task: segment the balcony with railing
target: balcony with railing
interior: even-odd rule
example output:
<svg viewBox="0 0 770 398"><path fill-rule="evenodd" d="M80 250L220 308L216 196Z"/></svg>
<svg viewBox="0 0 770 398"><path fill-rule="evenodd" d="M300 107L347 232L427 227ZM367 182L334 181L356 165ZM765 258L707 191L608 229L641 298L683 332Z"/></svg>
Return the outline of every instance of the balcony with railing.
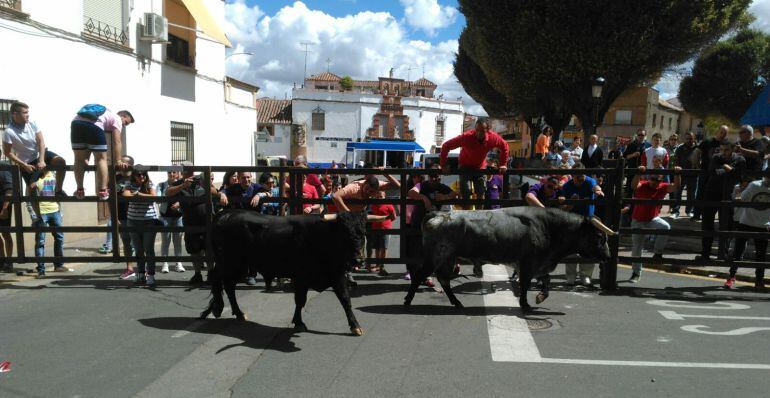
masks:
<svg viewBox="0 0 770 398"><path fill-rule="evenodd" d="M84 19L83 35L86 37L119 46L125 47L127 48L129 44L127 32L127 29L122 29L97 20L91 17L85 16Z"/></svg>

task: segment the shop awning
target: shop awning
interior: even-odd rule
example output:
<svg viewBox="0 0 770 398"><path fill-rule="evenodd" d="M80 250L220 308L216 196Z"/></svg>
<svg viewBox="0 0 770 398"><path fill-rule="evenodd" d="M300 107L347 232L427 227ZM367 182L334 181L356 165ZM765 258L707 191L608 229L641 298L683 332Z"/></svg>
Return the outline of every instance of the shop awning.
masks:
<svg viewBox="0 0 770 398"><path fill-rule="evenodd" d="M371 150L394 151L414 152L425 153L425 149L415 142L411 141L378 141L374 140L367 142L351 142L347 143L347 151L360 150Z"/></svg>
<svg viewBox="0 0 770 398"><path fill-rule="evenodd" d="M768 85L760 94L753 104L749 108L741 119L739 123L755 126L770 126L770 85Z"/></svg>
<svg viewBox="0 0 770 398"><path fill-rule="evenodd" d="M181 0L195 20L197 25L198 30L202 31L216 41L228 47L233 47L221 27L215 20L204 4L202 0Z"/></svg>

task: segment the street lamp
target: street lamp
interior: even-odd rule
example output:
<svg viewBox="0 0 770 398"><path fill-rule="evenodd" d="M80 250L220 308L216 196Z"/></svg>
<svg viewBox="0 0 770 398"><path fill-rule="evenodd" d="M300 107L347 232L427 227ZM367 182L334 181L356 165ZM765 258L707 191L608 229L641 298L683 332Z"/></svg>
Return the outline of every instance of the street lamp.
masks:
<svg viewBox="0 0 770 398"><path fill-rule="evenodd" d="M592 86L593 110L593 119L592 128L591 134L595 134L598 126L598 118L599 120L598 112L599 102L602 96L603 90L605 83L605 79L602 77L598 77L593 81ZM588 136L584 138L586 143L589 141Z"/></svg>

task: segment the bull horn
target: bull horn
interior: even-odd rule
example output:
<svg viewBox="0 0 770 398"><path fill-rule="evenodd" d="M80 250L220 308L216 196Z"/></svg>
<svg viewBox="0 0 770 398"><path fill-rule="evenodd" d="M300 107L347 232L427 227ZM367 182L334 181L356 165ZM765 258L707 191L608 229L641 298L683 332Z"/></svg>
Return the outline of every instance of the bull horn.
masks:
<svg viewBox="0 0 770 398"><path fill-rule="evenodd" d="M385 221L388 217L389 216L379 215L367 215L367 222L381 222Z"/></svg>
<svg viewBox="0 0 770 398"><path fill-rule="evenodd" d="M337 214L327 214L323 215L323 221L335 221L337 217Z"/></svg>
<svg viewBox="0 0 770 398"><path fill-rule="evenodd" d="M590 221L592 225L609 236L614 236L618 234L618 233L614 231L610 228L604 224L602 222L599 218L595 217L591 217Z"/></svg>

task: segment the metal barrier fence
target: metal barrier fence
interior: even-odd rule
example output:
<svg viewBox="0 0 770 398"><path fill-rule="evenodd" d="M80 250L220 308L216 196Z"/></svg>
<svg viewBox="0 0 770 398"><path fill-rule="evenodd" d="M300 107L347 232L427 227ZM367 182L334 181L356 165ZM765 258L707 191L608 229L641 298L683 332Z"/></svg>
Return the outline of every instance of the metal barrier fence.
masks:
<svg viewBox="0 0 770 398"><path fill-rule="evenodd" d="M423 169L317 169L290 167L230 166L184 166L184 170L200 174L200 180L206 194L198 197L118 197L112 189L109 201L111 226L82 227L70 226L57 227L23 226L21 202L34 202L49 201L86 203L99 201L98 197L74 198L23 196L19 168L14 165L0 165L0 171L11 171L14 192L9 201L14 208L14 226L0 228L0 232L10 232L16 235L16 256L7 259L16 263L39 262L105 262L105 256L27 257L24 248L23 233L49 232L112 233L113 254L109 258L114 262L137 261L137 256L120 256L120 232L152 231L199 233L211 230L211 217L206 217L204 225L177 227L128 227L119 225L117 217L118 202L174 202L205 203L207 213L213 213L212 172L245 171L278 175L278 182L288 181L288 194L277 197L266 198L262 202L287 204L288 214L296 214L303 204L332 204L331 199L303 199L302 194L302 176L309 174L350 175L392 175L400 184L397 197L361 200L346 200L346 203L376 204L387 203L399 208L399 228L387 230L370 230L371 235L385 234L401 236L398 257L368 260L383 264L420 263L422 258L408 258L407 239L421 234L419 228L407 228L406 205L421 205L421 200L407 199L409 177L416 174L427 175L436 171ZM667 230L645 229L621 227L621 210L625 204L688 204L696 206L716 206L724 208L748 207L767 208L770 204L740 203L729 201L676 200L644 200L623 197L624 188L639 171L635 169L626 169L624 160L605 162L604 168L584 169L517 168L508 170L504 176L502 199L457 199L442 201L445 205L480 206L499 205L503 207L526 205L525 199L512 199L509 180L516 176L571 175L603 175L605 180L604 198L591 199L571 199L549 202L548 205L565 205L596 204L603 205L605 213L599 215L610 228L624 234L666 235L699 237L704 236L757 238L770 239L770 232ZM620 236L613 236L608 239L612 260L600 266L601 288L609 290L616 288L618 261L646 261L642 258L618 256ZM768 263L743 261L732 262L720 260L699 261L676 259L676 265L705 266L729 266L734 264L741 267L768 268ZM205 256L165 256L143 257L150 261L212 261L211 236L207 234ZM182 166L142 166L140 170L153 172L182 171ZM450 174L468 177L493 174L485 170L473 171L463 170ZM674 175L673 170L646 170L644 174ZM115 187L115 168L110 165L110 187ZM683 170L682 176L698 176L701 170ZM562 263L578 263L587 261L577 258L567 258ZM72 171L72 166L49 169ZM674 260L663 258L663 264L674 264ZM753 173L757 175L770 175L770 173ZM95 170L92 165L85 170Z"/></svg>

